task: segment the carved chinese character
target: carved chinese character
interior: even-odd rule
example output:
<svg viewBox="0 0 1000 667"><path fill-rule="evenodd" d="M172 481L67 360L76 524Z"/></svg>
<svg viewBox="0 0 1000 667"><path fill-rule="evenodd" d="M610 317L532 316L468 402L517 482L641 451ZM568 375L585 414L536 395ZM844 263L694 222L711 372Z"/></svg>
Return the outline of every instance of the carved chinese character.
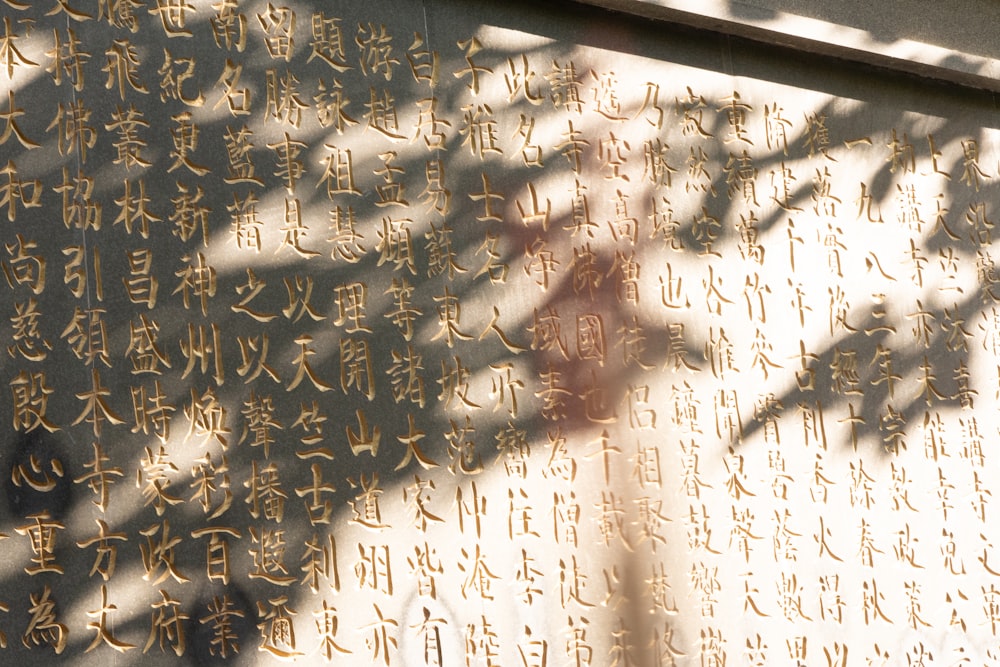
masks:
<svg viewBox="0 0 1000 667"><path fill-rule="evenodd" d="M304 654L296 649L296 643L292 616L297 615L296 611L287 605L288 599L285 595L269 600L270 610L259 600L257 605L258 613L262 621L258 626L261 632L262 640L258 650L268 653L282 659L291 659Z"/></svg>
<svg viewBox="0 0 1000 667"><path fill-rule="evenodd" d="M213 37L217 46L229 50L235 47L238 52L243 52L246 45L246 16L242 13L237 11L238 7L238 0L223 0L211 6L217 13L208 20L212 27Z"/></svg>
<svg viewBox="0 0 1000 667"><path fill-rule="evenodd" d="M101 585L101 605L99 609L86 612L87 616L97 620L87 622L87 628L95 630L96 635L91 643L84 651L86 653L98 647L102 642L107 644L116 651L123 653L135 647L135 645L128 644L119 640L113 636L112 631L108 627L107 617L109 613L117 610L117 605L109 604L107 598L107 585Z"/></svg>
<svg viewBox="0 0 1000 667"><path fill-rule="evenodd" d="M286 6L280 6L276 8L272 3L268 2L265 12L255 15L264 33L265 46L271 58L278 59L290 60L294 47L294 33L296 25L295 11Z"/></svg>
<svg viewBox="0 0 1000 667"><path fill-rule="evenodd" d="M218 655L224 659L239 652L239 634L233 627L233 618L245 618L245 612L232 607L233 603L227 593L220 598L214 595L212 600L208 605L209 614L199 619L200 624L211 624L212 636L209 647L209 651L212 656Z"/></svg>
<svg viewBox="0 0 1000 667"><path fill-rule="evenodd" d="M47 583L40 595L30 594L29 598L31 603L29 610L31 617L27 628L22 636L22 643L27 649L45 644L51 646L57 655L61 654L66 646L69 632L67 626L57 621L55 600L50 598L51 590Z"/></svg>

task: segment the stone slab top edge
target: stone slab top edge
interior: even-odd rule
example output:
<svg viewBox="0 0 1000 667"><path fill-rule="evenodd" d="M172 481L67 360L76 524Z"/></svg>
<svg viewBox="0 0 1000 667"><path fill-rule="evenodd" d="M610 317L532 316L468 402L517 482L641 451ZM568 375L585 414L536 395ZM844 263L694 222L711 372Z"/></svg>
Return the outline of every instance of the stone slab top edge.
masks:
<svg viewBox="0 0 1000 667"><path fill-rule="evenodd" d="M1000 60L910 39L897 39L889 43L877 40L867 31L792 13L773 10L735 0L575 0L582 3L652 19L667 21L800 50L810 53L853 61L972 88L1000 92L1000 82L995 78L1000 72Z"/></svg>

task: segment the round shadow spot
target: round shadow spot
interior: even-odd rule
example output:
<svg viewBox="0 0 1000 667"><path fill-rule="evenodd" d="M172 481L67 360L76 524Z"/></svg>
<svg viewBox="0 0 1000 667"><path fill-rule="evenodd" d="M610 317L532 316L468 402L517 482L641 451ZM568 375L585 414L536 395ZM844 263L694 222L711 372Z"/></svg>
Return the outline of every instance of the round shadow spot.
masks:
<svg viewBox="0 0 1000 667"><path fill-rule="evenodd" d="M65 466L66 457L63 451L63 445L55 435L39 429L31 432L19 434L3 482L3 487L10 510L13 514L22 518L47 512L52 519L59 519L65 514L71 502L72 482L73 475Z"/></svg>

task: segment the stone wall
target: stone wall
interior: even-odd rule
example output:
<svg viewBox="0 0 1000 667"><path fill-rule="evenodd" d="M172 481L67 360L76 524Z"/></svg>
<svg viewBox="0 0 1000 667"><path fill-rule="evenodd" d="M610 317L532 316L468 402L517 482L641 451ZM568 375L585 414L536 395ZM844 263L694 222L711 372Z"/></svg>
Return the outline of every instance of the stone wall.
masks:
<svg viewBox="0 0 1000 667"><path fill-rule="evenodd" d="M993 664L1000 611L993 505L1000 377L994 199L1000 172L994 99L965 80L946 83L718 32L572 4L463 2L273 3L54 0L40 6L5 3L0 54L3 242L5 431L0 653L27 664L120 662L217 664L560 665Z"/></svg>

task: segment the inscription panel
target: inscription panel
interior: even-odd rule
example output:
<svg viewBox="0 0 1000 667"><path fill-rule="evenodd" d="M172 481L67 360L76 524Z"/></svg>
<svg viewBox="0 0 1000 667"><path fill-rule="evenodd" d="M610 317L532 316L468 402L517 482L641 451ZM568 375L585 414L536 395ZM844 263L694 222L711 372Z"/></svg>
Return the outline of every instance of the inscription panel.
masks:
<svg viewBox="0 0 1000 667"><path fill-rule="evenodd" d="M3 241L5 432L0 651L33 662L130 660L235 664L553 665L992 664L1000 609L991 514L997 421L989 409L1000 393L993 197L1000 166L990 100L813 64L717 37L589 14L577 18L539 9L470 11L459 3L271 3L59 0L37 6L5 1L0 52Z"/></svg>

